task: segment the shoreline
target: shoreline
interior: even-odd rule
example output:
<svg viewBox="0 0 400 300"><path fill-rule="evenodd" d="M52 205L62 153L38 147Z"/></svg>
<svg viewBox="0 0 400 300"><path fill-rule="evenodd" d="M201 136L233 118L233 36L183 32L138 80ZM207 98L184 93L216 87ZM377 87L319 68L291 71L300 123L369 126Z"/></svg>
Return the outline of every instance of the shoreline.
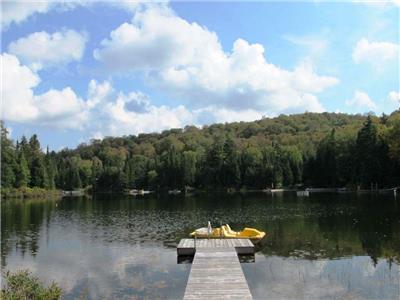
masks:
<svg viewBox="0 0 400 300"><path fill-rule="evenodd" d="M2 201L6 200L17 199L31 199L44 198L42 197L49 198L54 197L61 198L62 196L62 191L56 189L52 190L41 188L34 187L34 188L25 187L23 188L2 188L1 191L1 199Z"/></svg>

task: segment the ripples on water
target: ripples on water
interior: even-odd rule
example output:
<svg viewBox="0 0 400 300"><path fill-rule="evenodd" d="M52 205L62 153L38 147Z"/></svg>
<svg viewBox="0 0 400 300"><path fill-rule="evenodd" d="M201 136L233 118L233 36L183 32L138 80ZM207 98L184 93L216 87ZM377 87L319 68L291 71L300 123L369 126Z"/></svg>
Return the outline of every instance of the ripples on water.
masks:
<svg viewBox="0 0 400 300"><path fill-rule="evenodd" d="M289 195L272 197L261 194L233 195L220 194L191 197L175 197L157 198L153 196L135 198L128 196L105 196L92 199L82 198L65 198L59 201L11 201L2 205L1 251L2 269L29 268L47 282L55 279L64 288L66 300L81 296L88 299L106 298L134 299L139 298L182 298L191 264L177 264L175 245L193 229L205 226L209 219L216 227L221 223L229 223L233 228L238 230L245 226L254 227L267 231L268 237L259 248L254 263L242 263L243 268L254 298L289 299L329 298L372 299L380 298L395 299L400 298L400 222L399 201L391 197L364 195L360 198L353 195L313 195L309 198L299 198Z"/></svg>

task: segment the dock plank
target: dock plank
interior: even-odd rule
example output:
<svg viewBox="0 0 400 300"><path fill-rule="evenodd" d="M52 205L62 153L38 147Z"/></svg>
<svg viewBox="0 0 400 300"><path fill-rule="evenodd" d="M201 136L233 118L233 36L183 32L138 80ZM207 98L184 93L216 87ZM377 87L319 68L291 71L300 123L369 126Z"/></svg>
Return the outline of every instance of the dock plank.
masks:
<svg viewBox="0 0 400 300"><path fill-rule="evenodd" d="M252 242L248 239L196 239L196 243L193 239L182 239L179 243L177 247L177 251L178 255L195 255L195 249L216 248L235 248L238 255L239 254L254 254L254 246Z"/></svg>
<svg viewBox="0 0 400 300"><path fill-rule="evenodd" d="M191 300L208 299L206 300L219 299L252 299L250 291L239 261L235 248L227 246L235 243L228 242L224 243L222 239L218 242L206 242L202 244L210 247L197 248L185 292L184 299ZM216 245L212 248L211 245Z"/></svg>

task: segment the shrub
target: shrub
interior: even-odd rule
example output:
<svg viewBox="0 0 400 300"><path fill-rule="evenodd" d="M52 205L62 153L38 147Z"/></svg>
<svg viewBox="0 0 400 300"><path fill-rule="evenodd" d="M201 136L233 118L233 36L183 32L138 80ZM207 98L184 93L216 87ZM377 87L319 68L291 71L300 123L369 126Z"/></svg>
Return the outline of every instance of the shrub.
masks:
<svg viewBox="0 0 400 300"><path fill-rule="evenodd" d="M44 287L37 277L33 276L28 270L21 270L14 273L7 271L4 276L6 283L4 287L1 292L1 299L6 300L15 300L19 299L30 300L55 300L61 298L62 291L60 287L54 282L48 287Z"/></svg>

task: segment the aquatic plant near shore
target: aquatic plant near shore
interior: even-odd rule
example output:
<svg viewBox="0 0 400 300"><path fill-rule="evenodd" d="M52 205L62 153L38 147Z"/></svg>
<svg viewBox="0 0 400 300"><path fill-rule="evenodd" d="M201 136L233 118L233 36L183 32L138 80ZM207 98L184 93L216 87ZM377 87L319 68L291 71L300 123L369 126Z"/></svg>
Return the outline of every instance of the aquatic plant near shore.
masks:
<svg viewBox="0 0 400 300"><path fill-rule="evenodd" d="M13 273L9 271L5 272L4 277L6 282L5 286L1 291L1 299L7 300L16 299L27 299L50 300L56 300L61 298L62 290L56 283L52 282L50 286L46 288L29 270L20 270Z"/></svg>

